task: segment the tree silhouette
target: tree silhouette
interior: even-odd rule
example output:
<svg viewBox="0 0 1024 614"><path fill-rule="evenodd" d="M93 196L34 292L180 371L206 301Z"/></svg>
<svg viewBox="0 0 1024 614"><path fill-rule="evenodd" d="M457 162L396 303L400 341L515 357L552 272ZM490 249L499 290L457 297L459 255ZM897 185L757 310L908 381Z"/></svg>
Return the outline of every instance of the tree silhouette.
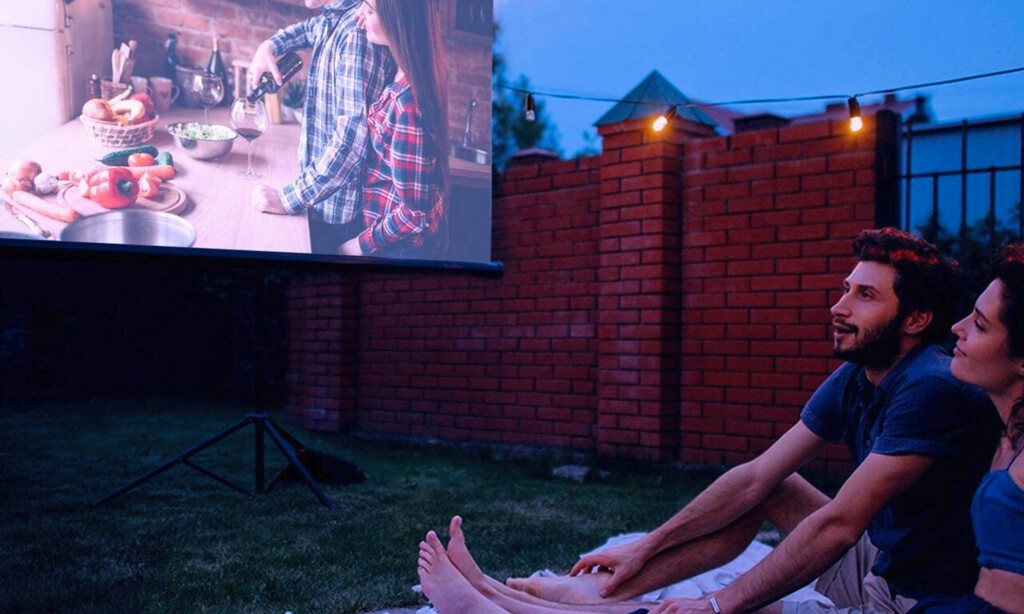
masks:
<svg viewBox="0 0 1024 614"><path fill-rule="evenodd" d="M500 28L496 21L494 27L494 41L492 72L492 164L495 175L503 170L510 156L517 151L533 147L538 147L550 150L560 155L559 135L556 127L546 113L546 107L542 99L534 97L536 117L532 122L527 120L525 114L525 96L510 90L510 83L507 73L507 65L499 44ZM514 85L516 89L530 91L530 80L524 75L518 75Z"/></svg>

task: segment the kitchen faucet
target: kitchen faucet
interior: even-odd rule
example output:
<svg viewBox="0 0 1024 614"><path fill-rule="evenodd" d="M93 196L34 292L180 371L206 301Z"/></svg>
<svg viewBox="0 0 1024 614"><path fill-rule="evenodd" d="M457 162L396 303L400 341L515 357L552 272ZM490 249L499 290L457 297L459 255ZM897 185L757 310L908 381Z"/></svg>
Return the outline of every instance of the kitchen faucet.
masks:
<svg viewBox="0 0 1024 614"><path fill-rule="evenodd" d="M472 99L469 104L466 116L463 142L463 146L467 148L471 147L472 140L471 139L471 126L474 107L478 104L476 99Z"/></svg>

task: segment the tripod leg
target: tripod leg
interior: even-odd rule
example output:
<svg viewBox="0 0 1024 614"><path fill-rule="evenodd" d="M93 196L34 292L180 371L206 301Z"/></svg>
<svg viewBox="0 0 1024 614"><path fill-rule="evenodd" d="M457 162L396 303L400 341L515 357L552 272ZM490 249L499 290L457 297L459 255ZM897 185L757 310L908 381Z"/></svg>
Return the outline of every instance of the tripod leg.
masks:
<svg viewBox="0 0 1024 614"><path fill-rule="evenodd" d="M162 465L152 470L93 503L91 507L96 507L125 493L164 472L183 461L213 445L253 421L253 417L249 416L224 430L216 435L171 459Z"/></svg>
<svg viewBox="0 0 1024 614"><path fill-rule="evenodd" d="M280 450L296 468L314 494L323 505L332 511L335 509L332 502L323 492L319 486L299 460L291 446L283 440L282 436L279 434L272 421L268 419L265 424L266 431Z"/></svg>
<svg viewBox="0 0 1024 614"><path fill-rule="evenodd" d="M255 466L255 489L258 494L263 494L265 490L264 488L265 476L264 449L265 442L264 439L264 420L254 420L255 434L255 458L254 462Z"/></svg>

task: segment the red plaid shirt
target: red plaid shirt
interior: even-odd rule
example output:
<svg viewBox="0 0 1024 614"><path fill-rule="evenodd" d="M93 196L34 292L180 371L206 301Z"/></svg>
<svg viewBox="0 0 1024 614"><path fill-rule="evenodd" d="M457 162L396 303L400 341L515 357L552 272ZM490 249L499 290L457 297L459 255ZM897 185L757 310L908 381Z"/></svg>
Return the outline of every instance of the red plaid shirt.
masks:
<svg viewBox="0 0 1024 614"><path fill-rule="evenodd" d="M359 236L359 243L363 253L368 255L413 258L430 258L443 257L445 208L436 165L436 145L426 133L420 108L415 100L409 83L404 76L386 87L380 98L370 107L368 118L370 149L363 189L363 212L365 229Z"/></svg>

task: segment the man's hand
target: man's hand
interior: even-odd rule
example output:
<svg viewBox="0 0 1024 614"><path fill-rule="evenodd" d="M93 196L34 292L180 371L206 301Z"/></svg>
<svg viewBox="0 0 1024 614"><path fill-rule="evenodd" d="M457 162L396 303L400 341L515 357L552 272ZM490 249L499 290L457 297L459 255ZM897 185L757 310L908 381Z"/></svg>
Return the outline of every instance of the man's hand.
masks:
<svg viewBox="0 0 1024 614"><path fill-rule="evenodd" d="M250 197L250 202L259 212L283 215L288 214L278 193L274 188L263 184L258 184L252 191Z"/></svg>
<svg viewBox="0 0 1024 614"><path fill-rule="evenodd" d="M598 552L581 557L571 570L570 575L574 576L588 571L594 567L598 567L610 570L612 574L607 582L600 590L601 597L606 598L612 595L621 584L636 575L642 567L645 561L639 554L633 544L605 548Z"/></svg>
<svg viewBox="0 0 1024 614"><path fill-rule="evenodd" d="M650 609L650 614L715 614L708 598L699 598L697 599L669 599L662 602L652 609Z"/></svg>
<svg viewBox="0 0 1024 614"><path fill-rule="evenodd" d="M249 89L254 90L264 72L270 72L278 85L282 84L283 80L277 65L273 49L273 45L268 41L264 41L257 48L250 63L247 74Z"/></svg>
<svg viewBox="0 0 1024 614"><path fill-rule="evenodd" d="M338 251L340 255L355 256L362 256L363 254L361 247L360 248L358 237L356 237L347 241L340 246Z"/></svg>

